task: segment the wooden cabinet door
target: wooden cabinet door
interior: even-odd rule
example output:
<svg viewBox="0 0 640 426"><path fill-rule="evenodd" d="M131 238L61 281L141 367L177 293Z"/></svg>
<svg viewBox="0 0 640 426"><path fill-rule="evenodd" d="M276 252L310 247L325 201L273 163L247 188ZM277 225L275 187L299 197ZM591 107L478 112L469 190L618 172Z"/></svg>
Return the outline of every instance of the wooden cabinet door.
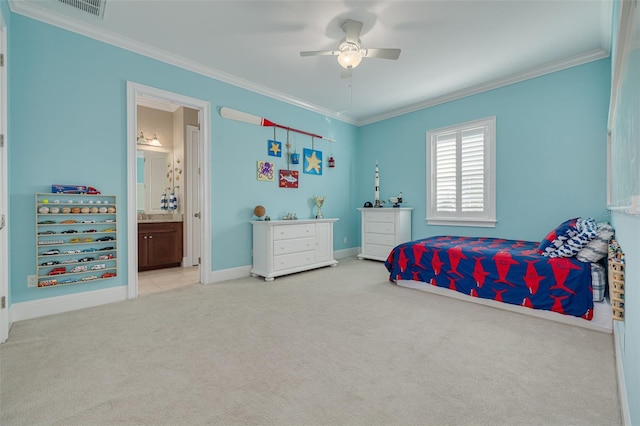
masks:
<svg viewBox="0 0 640 426"><path fill-rule="evenodd" d="M147 233L138 231L138 269L148 266L148 254Z"/></svg>
<svg viewBox="0 0 640 426"><path fill-rule="evenodd" d="M178 241L176 229L167 229L165 230L157 230L148 234L147 245L148 243L148 265L151 266L167 265L180 262L178 250L178 244L182 245L182 241Z"/></svg>

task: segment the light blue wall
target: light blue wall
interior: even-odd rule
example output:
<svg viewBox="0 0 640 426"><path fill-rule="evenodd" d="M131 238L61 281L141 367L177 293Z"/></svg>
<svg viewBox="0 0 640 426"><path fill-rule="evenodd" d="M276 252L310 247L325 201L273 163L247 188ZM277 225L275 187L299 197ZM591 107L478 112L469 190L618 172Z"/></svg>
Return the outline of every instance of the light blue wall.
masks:
<svg viewBox="0 0 640 426"><path fill-rule="evenodd" d="M251 264L251 221L253 206L263 204L274 219L291 210L303 218L311 216L311 195L327 195L323 211L326 217L339 217L334 234L335 250L357 246L359 221L353 214L357 203L355 177L351 164L358 129L353 126L160 62L14 14L9 39L10 52L9 145L10 239L10 281L11 303L115 286L126 285L127 257L126 196L127 192L126 149L126 82L131 81L211 102L211 158L204 160L211 171L212 261L213 271ZM47 192L52 183L92 185L104 193L118 195L119 247L118 278L79 285L39 289L26 287L26 276L35 273L35 223L34 192ZM280 189L276 182L258 182L256 178L256 161L274 159L267 156L267 140L273 138L273 130L223 119L218 112L223 105L265 117L279 123L336 139L332 149L338 166L333 169L325 168L322 176L300 174L300 189ZM311 138L298 135L294 139L299 150L311 146ZM315 141L315 148L329 153L327 141ZM284 159L275 160L277 169L287 167ZM284 132L278 132L278 139L285 138Z"/></svg>
<svg viewBox="0 0 640 426"><path fill-rule="evenodd" d="M358 186L363 188L361 202L373 199L373 181L375 161L379 159L381 179L381 198L386 199L402 191L408 206L413 206L413 239L442 234L502 237L539 241L554 227L570 217L584 216L602 220L606 219L606 138L609 95L610 61L604 59L440 105L367 126L361 129L362 153L361 166L358 170ZM491 116L496 116L496 158L497 224L495 228L426 226L426 131Z"/></svg>
<svg viewBox="0 0 640 426"><path fill-rule="evenodd" d="M640 318L640 288L638 284L640 280L640 219L636 216L631 216L615 212L610 219L616 231L616 238L625 254L625 318L623 322L615 321L614 325L620 341L618 349L622 359L622 369L628 404L630 425L640 425L640 372ZM635 142L640 145L640 111L625 110L616 112L621 116L631 118L630 128L635 128ZM620 21L621 0L614 1L612 41L612 53L617 50L617 37ZM635 74L637 88L639 77Z"/></svg>

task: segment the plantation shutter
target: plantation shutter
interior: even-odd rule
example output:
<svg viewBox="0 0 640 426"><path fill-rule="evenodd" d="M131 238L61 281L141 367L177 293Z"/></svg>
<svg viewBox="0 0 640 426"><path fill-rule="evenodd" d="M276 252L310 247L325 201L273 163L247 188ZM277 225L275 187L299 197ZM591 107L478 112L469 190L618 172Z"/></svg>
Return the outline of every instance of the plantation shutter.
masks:
<svg viewBox="0 0 640 426"><path fill-rule="evenodd" d="M457 212L457 177L456 132L443 135L438 135L436 141L436 209L440 212Z"/></svg>
<svg viewBox="0 0 640 426"><path fill-rule="evenodd" d="M461 131L436 135L436 208L438 212L480 212L484 211L485 193L485 166L484 162L485 148L485 127L478 127Z"/></svg>
<svg viewBox="0 0 640 426"><path fill-rule="evenodd" d="M482 212L484 209L484 139L484 128L476 128L467 130L461 132L461 194L460 207L462 212Z"/></svg>

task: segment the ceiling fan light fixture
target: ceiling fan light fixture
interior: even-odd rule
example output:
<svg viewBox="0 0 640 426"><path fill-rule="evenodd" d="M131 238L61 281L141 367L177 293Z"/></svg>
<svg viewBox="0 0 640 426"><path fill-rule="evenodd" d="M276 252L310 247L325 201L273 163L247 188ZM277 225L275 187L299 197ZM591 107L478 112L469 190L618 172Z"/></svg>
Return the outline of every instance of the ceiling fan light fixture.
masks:
<svg viewBox="0 0 640 426"><path fill-rule="evenodd" d="M350 69L357 67L360 63L363 57L359 50L344 49L338 56L338 61L341 66L346 69Z"/></svg>

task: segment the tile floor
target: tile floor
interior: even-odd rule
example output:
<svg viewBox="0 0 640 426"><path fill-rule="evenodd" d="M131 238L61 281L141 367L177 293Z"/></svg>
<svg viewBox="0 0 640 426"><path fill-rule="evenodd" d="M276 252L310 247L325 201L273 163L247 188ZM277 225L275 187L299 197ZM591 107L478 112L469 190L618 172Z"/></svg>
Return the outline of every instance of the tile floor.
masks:
<svg viewBox="0 0 640 426"><path fill-rule="evenodd" d="M138 274L138 293L140 296L194 284L199 283L199 266L181 267L169 268L140 272Z"/></svg>

